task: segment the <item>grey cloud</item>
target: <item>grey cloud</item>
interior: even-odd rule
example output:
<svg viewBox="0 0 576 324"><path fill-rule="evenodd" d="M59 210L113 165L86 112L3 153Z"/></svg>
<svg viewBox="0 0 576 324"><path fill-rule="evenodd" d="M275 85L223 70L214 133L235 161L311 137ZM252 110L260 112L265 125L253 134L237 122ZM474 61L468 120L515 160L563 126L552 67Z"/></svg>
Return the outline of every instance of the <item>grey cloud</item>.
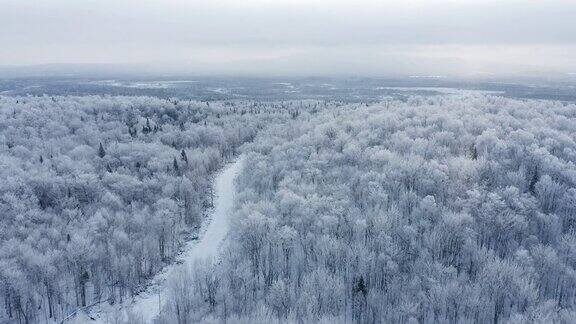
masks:
<svg viewBox="0 0 576 324"><path fill-rule="evenodd" d="M369 48L382 48L400 46L478 46L564 46L569 49L576 41L576 3L564 0L540 1L494 1L451 1L447 0L425 1L372 1L368 0L353 2L316 0L310 3L284 0L276 2L251 0L240 4L229 1L185 1L181 0L136 2L132 0L110 1L66 1L62 0L30 1L0 0L0 40L11 47L0 51L0 60L16 63L46 63L54 61L93 62L121 62L125 60L156 61L185 60L191 57L200 62L211 57L198 57L209 48L229 49L231 57L240 49L257 57L270 51L306 49L310 56L316 51L309 48L329 48L344 61L357 60L356 55L346 55L348 47ZM389 60L409 61L413 55L408 53L388 55ZM293 61L314 61L314 57L298 60L291 54L292 60L282 56L276 62ZM464 60L455 53L447 53L445 57L452 57L454 62ZM541 62L527 62L547 66ZM557 59L543 57L549 61Z"/></svg>

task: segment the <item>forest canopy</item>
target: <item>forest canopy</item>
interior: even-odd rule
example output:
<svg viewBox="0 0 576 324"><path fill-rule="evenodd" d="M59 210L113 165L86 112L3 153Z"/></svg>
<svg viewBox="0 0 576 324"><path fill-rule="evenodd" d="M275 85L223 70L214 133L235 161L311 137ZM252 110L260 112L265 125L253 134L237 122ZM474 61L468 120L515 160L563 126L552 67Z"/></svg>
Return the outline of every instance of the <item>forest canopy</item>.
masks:
<svg viewBox="0 0 576 324"><path fill-rule="evenodd" d="M4 310L2 316L24 323L44 322L50 319L60 320L75 309L100 301L117 303L132 297L145 287L146 281L174 259L184 241L193 239L213 200L211 177L227 161L234 158L240 145L253 139L257 132L267 125L294 118L300 111L315 110L318 102L257 103L246 101L222 102L200 102L148 97L73 96L0 97L0 240L0 293Z"/></svg>
<svg viewBox="0 0 576 324"><path fill-rule="evenodd" d="M170 311L164 313L164 322L193 322L208 318L247 322L291 322L430 323L571 322L575 318L576 264L576 105L546 101L516 100L484 95L455 95L382 102L371 106L347 106L324 111L314 117L271 127L244 148L247 163L237 182L238 198L231 236L223 261L215 267L199 266L188 274L193 289L185 296L174 290L170 308L189 304L194 311L185 320Z"/></svg>
<svg viewBox="0 0 576 324"><path fill-rule="evenodd" d="M153 276L175 260L184 242L196 238L200 225L213 206L212 176L227 162L243 156L243 167L236 181L236 206L226 243L216 264L200 263L170 283L170 297L157 323L192 323L206 321L255 322L356 322L360 323L449 322L570 322L576 315L576 105L554 101L509 99L492 95L465 92L458 94L385 100L371 104L308 100L304 101L270 102L244 100L205 102L148 97L84 96L0 97L0 299L5 307L1 317L23 323L59 321L78 308L98 302L121 303L139 294Z"/></svg>

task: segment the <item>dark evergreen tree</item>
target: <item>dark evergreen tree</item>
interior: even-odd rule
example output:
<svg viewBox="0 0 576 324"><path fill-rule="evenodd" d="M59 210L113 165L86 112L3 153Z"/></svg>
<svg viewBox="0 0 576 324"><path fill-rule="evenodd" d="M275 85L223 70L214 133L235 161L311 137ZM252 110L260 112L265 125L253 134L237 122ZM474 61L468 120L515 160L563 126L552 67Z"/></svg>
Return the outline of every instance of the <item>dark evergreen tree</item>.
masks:
<svg viewBox="0 0 576 324"><path fill-rule="evenodd" d="M184 162L185 161L186 164L188 164L188 160L187 155L184 149L182 149L181 154L181 158Z"/></svg>
<svg viewBox="0 0 576 324"><path fill-rule="evenodd" d="M173 168L176 173L180 172L179 171L179 168L178 163L176 157L174 157L173 162Z"/></svg>
<svg viewBox="0 0 576 324"><path fill-rule="evenodd" d="M539 173L537 165L536 167L534 167L532 174L532 176L529 183L529 192L534 195L536 194L536 185L539 180Z"/></svg>
<svg viewBox="0 0 576 324"><path fill-rule="evenodd" d="M103 158L106 154L105 150L101 142L99 145L98 154L98 156L101 158Z"/></svg>

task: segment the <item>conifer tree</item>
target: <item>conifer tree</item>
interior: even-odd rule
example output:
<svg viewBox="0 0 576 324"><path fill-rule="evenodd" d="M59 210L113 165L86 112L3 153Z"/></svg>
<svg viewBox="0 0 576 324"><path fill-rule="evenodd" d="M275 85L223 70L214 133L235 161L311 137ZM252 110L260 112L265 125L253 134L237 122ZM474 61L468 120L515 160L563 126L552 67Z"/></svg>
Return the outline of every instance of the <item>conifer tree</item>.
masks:
<svg viewBox="0 0 576 324"><path fill-rule="evenodd" d="M186 164L188 164L188 160L187 155L184 149L182 149L181 154L181 158L184 162L185 161Z"/></svg>
<svg viewBox="0 0 576 324"><path fill-rule="evenodd" d="M105 149L103 147L102 143L99 144L98 155L101 159L102 158L106 155Z"/></svg>
<svg viewBox="0 0 576 324"><path fill-rule="evenodd" d="M179 168L178 163L176 157L174 157L173 162L173 168L175 172L179 172Z"/></svg>

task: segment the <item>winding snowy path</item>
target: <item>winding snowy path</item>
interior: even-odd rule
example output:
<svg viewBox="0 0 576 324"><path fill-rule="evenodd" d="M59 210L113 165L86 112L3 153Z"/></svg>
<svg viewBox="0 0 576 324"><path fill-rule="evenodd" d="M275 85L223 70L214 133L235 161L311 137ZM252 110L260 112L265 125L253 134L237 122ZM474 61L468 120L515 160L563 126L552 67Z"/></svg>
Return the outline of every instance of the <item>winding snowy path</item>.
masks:
<svg viewBox="0 0 576 324"><path fill-rule="evenodd" d="M214 202L215 208L203 226L199 241L191 241L187 243L182 254L178 257L176 262L168 266L155 276L147 290L135 297L132 303L123 305L119 308L106 305L93 310L92 314L96 319L90 320L82 314L72 321L78 323L88 322L93 323L113 323L119 318L124 320L128 318L128 314L136 314L145 323L151 323L167 300L168 284L171 278L177 276L181 267L189 267L199 259L215 259L221 246L227 235L229 226L228 217L233 208L235 192L234 181L244 161L240 157L238 160L227 165L217 176L214 183L216 197Z"/></svg>

